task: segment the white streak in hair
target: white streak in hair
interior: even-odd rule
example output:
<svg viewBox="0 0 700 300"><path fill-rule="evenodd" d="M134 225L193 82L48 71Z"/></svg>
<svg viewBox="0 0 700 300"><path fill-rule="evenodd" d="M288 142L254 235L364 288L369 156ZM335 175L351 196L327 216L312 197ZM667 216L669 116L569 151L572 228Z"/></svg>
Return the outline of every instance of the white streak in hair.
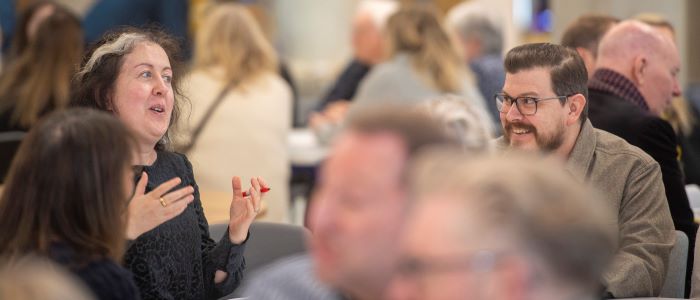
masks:
<svg viewBox="0 0 700 300"><path fill-rule="evenodd" d="M109 43L106 43L97 48L85 65L76 75L79 81L82 81L83 76L88 73L93 71L96 65L98 65L104 56L112 54L117 55L123 55L133 50L133 46L140 42L148 40L145 35L138 33L124 33L115 40Z"/></svg>

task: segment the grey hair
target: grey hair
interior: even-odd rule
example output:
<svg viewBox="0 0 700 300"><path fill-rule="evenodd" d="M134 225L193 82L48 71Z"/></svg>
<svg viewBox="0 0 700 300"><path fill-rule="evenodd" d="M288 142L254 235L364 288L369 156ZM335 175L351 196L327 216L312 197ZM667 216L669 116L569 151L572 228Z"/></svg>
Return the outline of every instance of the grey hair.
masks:
<svg viewBox="0 0 700 300"><path fill-rule="evenodd" d="M103 57L107 55L124 55L131 52L136 44L149 40L144 34L138 33L126 33L121 35L116 39L110 43L106 43L100 46L95 50L90 58L76 75L78 82L82 81L84 75L92 71L95 66L99 64Z"/></svg>
<svg viewBox="0 0 700 300"><path fill-rule="evenodd" d="M474 39L478 39L483 44L484 54L501 54L503 47L503 36L501 28L486 17L477 15L469 15L457 20L454 25L457 32L461 39L465 40Z"/></svg>
<svg viewBox="0 0 700 300"><path fill-rule="evenodd" d="M457 139L463 148L468 151L479 152L490 152L492 147L490 142L493 138L491 134L491 122L486 112L473 105L466 100L453 95L446 96L432 99L425 103L425 109L443 125L447 131L453 138Z"/></svg>
<svg viewBox="0 0 700 300"><path fill-rule="evenodd" d="M399 4L395 1L389 0L362 0L358 5L356 11L356 15L364 13L368 13L372 21L376 28L380 30L384 28L390 16L394 14L399 8Z"/></svg>
<svg viewBox="0 0 700 300"><path fill-rule="evenodd" d="M484 4L474 1L466 1L451 8L446 17L446 24L452 30L463 40L475 39L479 40L483 44L484 54L501 54L503 47L503 29L500 24L503 18L501 13L495 11Z"/></svg>

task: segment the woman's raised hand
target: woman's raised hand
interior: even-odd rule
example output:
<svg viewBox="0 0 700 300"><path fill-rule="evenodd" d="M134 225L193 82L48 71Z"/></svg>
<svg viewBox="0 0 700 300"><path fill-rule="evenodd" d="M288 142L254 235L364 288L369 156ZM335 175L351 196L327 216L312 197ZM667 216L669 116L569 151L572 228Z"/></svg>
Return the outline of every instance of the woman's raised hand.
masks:
<svg viewBox="0 0 700 300"><path fill-rule="evenodd" d="M244 197L242 191L241 178L235 175L232 179L233 196L230 208L229 237L232 243L239 244L245 240L250 226L261 208L261 202L264 195L261 191L264 188L269 188L262 178L258 177L251 178L251 187L247 192L248 196Z"/></svg>
<svg viewBox="0 0 700 300"><path fill-rule="evenodd" d="M181 179L177 177L171 179L163 183L145 195L145 189L148 182L148 176L144 171L136 186L134 194L129 204L128 209L127 239L136 239L142 234L151 230L163 223L177 216L183 212L189 203L195 199L193 195L194 189L191 185L173 191L169 191L180 183Z"/></svg>

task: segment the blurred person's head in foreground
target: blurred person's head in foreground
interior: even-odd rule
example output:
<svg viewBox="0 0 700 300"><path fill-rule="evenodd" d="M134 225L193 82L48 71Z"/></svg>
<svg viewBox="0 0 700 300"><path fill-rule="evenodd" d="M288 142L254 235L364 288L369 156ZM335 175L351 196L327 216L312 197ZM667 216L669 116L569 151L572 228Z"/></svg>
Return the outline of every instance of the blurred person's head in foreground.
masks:
<svg viewBox="0 0 700 300"><path fill-rule="evenodd" d="M4 228L15 228L0 233L0 257L11 260L29 254L52 258L52 248L59 244L71 249L80 263L106 259L120 263L124 249L128 199L133 189L131 162L134 149L134 142L128 130L114 116L89 109L69 109L49 116L32 129L25 137L11 166L0 201L0 225Z"/></svg>
<svg viewBox="0 0 700 300"><path fill-rule="evenodd" d="M66 108L70 101L71 78L76 70L83 52L83 33L79 19L66 9L48 2L40 2L30 8L30 12L36 8L35 18L41 17L41 21L31 21L26 33L17 33L15 39L28 33L31 38L22 39L12 46L19 49L16 54L12 54L0 78L0 113L8 112L11 124L15 127L27 130L40 119L40 117L53 110Z"/></svg>
<svg viewBox="0 0 700 300"><path fill-rule="evenodd" d="M426 4L410 4L403 7L390 17L385 31L385 35L388 42L388 48L387 57L392 58L398 55L407 55L414 69L433 86L439 91L456 93L461 91L463 76L468 76L461 57L454 42L441 23L440 17L436 8Z"/></svg>
<svg viewBox="0 0 700 300"><path fill-rule="evenodd" d="M72 275L53 263L37 257L28 256L20 261L9 263L3 263L0 269L0 299L25 300L89 300L94 299L87 291L84 285L75 279Z"/></svg>
<svg viewBox="0 0 700 300"><path fill-rule="evenodd" d="M449 11L446 20L446 22L450 29L454 31L461 47L464 59L468 62L485 55L492 55L501 56L503 49L503 32L501 26L497 22L501 17L490 11L485 7L481 6L476 3L467 1L456 6Z"/></svg>
<svg viewBox="0 0 700 300"><path fill-rule="evenodd" d="M644 104L653 115L660 115L669 106L673 98L682 95L678 76L680 72L680 59L678 50L672 37L648 25L636 20L623 21L611 29L603 38L600 43L596 68L596 72L613 71L623 76L632 82L644 99Z"/></svg>
<svg viewBox="0 0 700 300"><path fill-rule="evenodd" d="M504 64L506 71L505 83L502 92L496 95L496 102L502 124L505 142L512 148L556 154L563 158L567 158L574 146L582 125L587 120L587 100L588 94L587 83L588 79L584 63L579 55L574 50L558 45L545 43L523 45L512 49L507 53Z"/></svg>
<svg viewBox="0 0 700 300"><path fill-rule="evenodd" d="M504 300L527 299L547 300L574 299L597 299L601 291L600 279L612 256L614 241L606 210L593 199L596 195L577 183L558 162L531 156L510 155L477 158L453 151L435 150L419 157L411 181L415 191L416 202L412 204L401 243L402 251L398 272L390 292L394 299L481 299Z"/></svg>
<svg viewBox="0 0 700 300"><path fill-rule="evenodd" d="M479 107L472 105L468 100L451 95L433 99L421 106L424 108L444 126L447 133L461 144L464 149L470 152L490 152L492 144L491 141L493 138L491 132L493 132L492 124L486 111L484 111Z"/></svg>
<svg viewBox="0 0 700 300"><path fill-rule="evenodd" d="M377 106L351 115L344 130L334 142L328 158L322 167L318 184L312 199L309 216L309 226L313 234L310 244L310 252L314 262L316 275L324 283L353 299L377 299L382 297L389 282L396 263L397 240L406 210L408 194L406 178L407 166L411 157L427 146L447 144L457 146L457 142L452 140L444 131L444 127L426 112L412 107Z"/></svg>
<svg viewBox="0 0 700 300"><path fill-rule="evenodd" d="M399 5L396 1L386 0L361 0L358 4L353 21L352 28L352 45L354 58L367 65L373 65L382 61L384 57L386 48L385 42L382 36L382 32L390 16L397 10Z"/></svg>
<svg viewBox="0 0 700 300"><path fill-rule="evenodd" d="M593 76L598 50L599 42L607 31L621 20L611 16L600 14L587 14L581 16L569 24L562 36L561 45L575 49L582 58L585 64L589 77Z"/></svg>

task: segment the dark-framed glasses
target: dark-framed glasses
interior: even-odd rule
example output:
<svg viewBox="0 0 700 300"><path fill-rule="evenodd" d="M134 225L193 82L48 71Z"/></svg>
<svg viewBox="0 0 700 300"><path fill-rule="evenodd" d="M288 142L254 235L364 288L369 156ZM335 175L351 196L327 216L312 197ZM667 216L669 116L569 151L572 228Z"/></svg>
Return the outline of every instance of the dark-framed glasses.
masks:
<svg viewBox="0 0 700 300"><path fill-rule="evenodd" d="M527 96L517 97L514 98L504 93L496 93L494 96L496 103L498 111L502 113L508 113L512 107L514 102L515 103L520 114L525 115L532 115L536 114L537 110L538 102L543 101L559 99L557 100L566 99L570 96L559 96L543 98L531 97Z"/></svg>
<svg viewBox="0 0 700 300"><path fill-rule="evenodd" d="M449 272L471 271L482 272L492 270L499 259L505 255L487 251L479 251L473 254L459 257L422 259L415 257L405 257L400 260L397 267L397 273L404 278L410 278L415 279L429 274Z"/></svg>

